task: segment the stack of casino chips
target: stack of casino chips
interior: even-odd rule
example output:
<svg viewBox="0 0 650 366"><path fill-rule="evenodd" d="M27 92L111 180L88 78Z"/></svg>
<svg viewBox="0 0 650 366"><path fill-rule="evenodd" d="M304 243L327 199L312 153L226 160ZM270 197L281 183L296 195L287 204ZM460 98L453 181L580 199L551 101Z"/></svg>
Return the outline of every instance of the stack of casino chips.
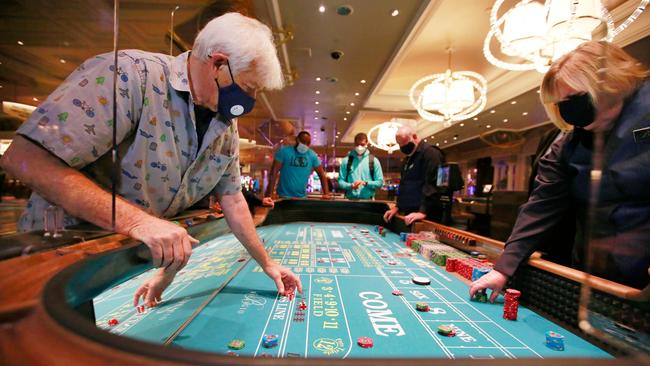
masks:
<svg viewBox="0 0 650 366"><path fill-rule="evenodd" d="M546 346L551 349L558 351L563 351L564 349L564 336L558 333L551 331L547 331L546 334Z"/></svg>
<svg viewBox="0 0 650 366"><path fill-rule="evenodd" d="M456 267L458 260L458 258L447 258L445 268L447 272L454 272L456 271Z"/></svg>
<svg viewBox="0 0 650 366"><path fill-rule="evenodd" d="M416 305L416 310L422 312L427 312L430 310L429 305L425 302L417 302Z"/></svg>
<svg viewBox="0 0 650 366"><path fill-rule="evenodd" d="M472 276L474 268L484 268L488 272L493 268L493 264L488 262L484 260L480 260L473 258L459 258L456 264L456 271L463 277L469 280L472 280Z"/></svg>
<svg viewBox="0 0 650 366"><path fill-rule="evenodd" d="M268 334L263 336L263 347L268 348L272 348L278 345L278 336L273 334Z"/></svg>
<svg viewBox="0 0 650 366"><path fill-rule="evenodd" d="M503 318L509 320L517 320L518 304L519 306L518 300L521 295L520 291L513 289L507 289L504 298L505 297Z"/></svg>
<svg viewBox="0 0 650 366"><path fill-rule="evenodd" d="M400 240L402 241L406 241L407 237L407 235L410 233L404 232L400 232Z"/></svg>

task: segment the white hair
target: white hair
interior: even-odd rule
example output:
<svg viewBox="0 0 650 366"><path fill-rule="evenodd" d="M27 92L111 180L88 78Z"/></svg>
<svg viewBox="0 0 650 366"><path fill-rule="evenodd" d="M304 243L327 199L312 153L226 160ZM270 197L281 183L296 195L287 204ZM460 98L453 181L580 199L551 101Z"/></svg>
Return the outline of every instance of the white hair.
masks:
<svg viewBox="0 0 650 366"><path fill-rule="evenodd" d="M417 133L416 132L411 126L406 125L399 128L396 133L396 136L409 137Z"/></svg>
<svg viewBox="0 0 650 366"><path fill-rule="evenodd" d="M258 77L259 87L266 89L281 89L284 85L282 70L278 58L271 31L267 26L257 20L247 17L235 12L231 12L215 18L206 24L196 37L191 55L205 61L213 52L220 52L227 55L234 74L248 69L254 63Z"/></svg>

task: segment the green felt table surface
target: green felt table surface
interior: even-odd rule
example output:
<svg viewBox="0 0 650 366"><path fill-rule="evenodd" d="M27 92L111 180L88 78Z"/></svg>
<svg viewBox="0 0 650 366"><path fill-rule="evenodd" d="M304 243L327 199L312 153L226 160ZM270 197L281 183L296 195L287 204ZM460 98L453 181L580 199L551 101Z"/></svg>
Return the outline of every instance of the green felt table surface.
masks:
<svg viewBox="0 0 650 366"><path fill-rule="evenodd" d="M299 222L258 227L258 233L273 258L300 276L304 291L292 300L278 295L273 283L253 260L238 261L249 256L232 234L212 238L195 250L189 263L165 292L161 304L139 315L132 303L133 292L153 273L147 272L106 291L94 299L97 326L117 334L157 343L169 342L170 346L219 353L228 353L228 343L234 339L245 340L245 348L233 352L240 355L282 357L383 357L490 358L611 357L608 353L520 304L517 321L503 320L503 300L501 296L495 304L470 301L466 281L407 249L397 234L388 231L385 237L380 236L372 225ZM565 351L555 351L545 346L545 333L550 330L564 335ZM262 336L273 333L279 337L277 347L263 348ZM455 328L456 336L447 338L437 333L438 326L443 324ZM372 349L357 346L358 337L371 337L374 343ZM431 285L416 285L411 280L415 275L431 278ZM428 302L429 312L415 311L415 302ZM113 327L108 325L109 319L117 319L119 323ZM391 295L396 288L403 292L403 296ZM301 300L307 305L306 311L299 308Z"/></svg>

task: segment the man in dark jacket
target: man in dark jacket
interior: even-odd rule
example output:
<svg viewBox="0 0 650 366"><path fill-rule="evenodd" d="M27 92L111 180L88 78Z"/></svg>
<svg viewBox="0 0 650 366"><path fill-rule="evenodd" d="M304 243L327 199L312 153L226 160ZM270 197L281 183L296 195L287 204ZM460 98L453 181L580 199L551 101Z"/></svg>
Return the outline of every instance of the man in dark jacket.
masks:
<svg viewBox="0 0 650 366"><path fill-rule="evenodd" d="M396 141L399 145L401 150L406 156L403 162L397 205L384 213L384 220L388 223L397 212L405 215L405 222L408 226L415 221L421 220L426 218L430 220L440 222L442 217L442 206L440 202L441 193L436 186L437 171L444 158L440 150L420 140L412 127L404 126L399 129L396 134Z"/></svg>

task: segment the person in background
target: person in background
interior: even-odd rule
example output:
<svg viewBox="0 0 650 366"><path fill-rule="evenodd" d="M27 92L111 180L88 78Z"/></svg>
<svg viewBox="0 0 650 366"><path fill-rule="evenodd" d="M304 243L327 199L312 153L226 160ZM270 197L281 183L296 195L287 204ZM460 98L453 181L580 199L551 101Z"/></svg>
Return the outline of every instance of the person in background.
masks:
<svg viewBox="0 0 650 366"><path fill-rule="evenodd" d="M620 283L640 288L647 286L650 280L650 158L650 70L617 46L603 41L587 42L555 61L543 78L540 95L549 117L560 129L573 129L553 144L550 152L541 158L532 194L527 202L521 208L512 233L493 270L472 284L470 290L472 296L478 291L488 288L492 290L491 301L495 299L508 280L539 246L570 209L575 210L576 232L572 266ZM594 133L604 134L603 166L600 172L599 194L592 213L590 211L590 184L594 151ZM588 214L592 219L590 248L593 260L591 268L586 268L584 261L589 238L586 223ZM604 65L606 73L598 72Z"/></svg>
<svg viewBox="0 0 650 366"><path fill-rule="evenodd" d="M442 215L442 206L440 200L441 192L436 186L438 168L444 159L441 151L419 139L414 129L408 126L404 126L399 128L396 134L396 141L400 147L400 151L406 155L402 166L400 183L396 206L385 212L384 219L388 223L397 212L406 215L404 219L407 225L426 218L433 221L440 222Z"/></svg>
<svg viewBox="0 0 650 366"><path fill-rule="evenodd" d="M375 190L382 187L383 183L383 175L381 166L379 160L368 151L368 136L364 133L358 133L354 139L355 147L342 162L340 168L338 182L339 186L345 193L345 197L349 199L373 199L375 194Z"/></svg>
<svg viewBox="0 0 650 366"><path fill-rule="evenodd" d="M264 197L271 197L275 188L276 181L280 172L279 182L277 190L278 196L285 198L304 198L308 195L306 191L308 180L315 169L322 183L322 194L323 198L330 198L326 174L316 153L309 147L311 143L311 135L306 131L302 131L297 135L295 145L284 146L276 152L269 179L269 183Z"/></svg>
<svg viewBox="0 0 650 366"><path fill-rule="evenodd" d="M280 294L301 289L300 278L269 256L258 236L241 191L237 118L253 110L257 90L283 88L282 72L270 29L258 21L236 13L228 13L210 21L197 35L192 50L175 57L137 50L118 51L117 69L112 54L98 55L85 61L42 103L18 130L12 144L2 158L1 166L35 190L19 223L21 231L42 229L44 209L52 204L62 207L66 214L65 222L72 224L86 221L130 237L147 245L152 253L153 265L161 268L135 292L134 305L142 298L146 306L154 306L180 269L186 265L197 241L183 228L167 220L210 194L216 195L232 232L276 285ZM119 173L114 227L112 223L112 201L111 188L113 125L117 128L117 142ZM115 74L117 79L116 121L110 100Z"/></svg>

